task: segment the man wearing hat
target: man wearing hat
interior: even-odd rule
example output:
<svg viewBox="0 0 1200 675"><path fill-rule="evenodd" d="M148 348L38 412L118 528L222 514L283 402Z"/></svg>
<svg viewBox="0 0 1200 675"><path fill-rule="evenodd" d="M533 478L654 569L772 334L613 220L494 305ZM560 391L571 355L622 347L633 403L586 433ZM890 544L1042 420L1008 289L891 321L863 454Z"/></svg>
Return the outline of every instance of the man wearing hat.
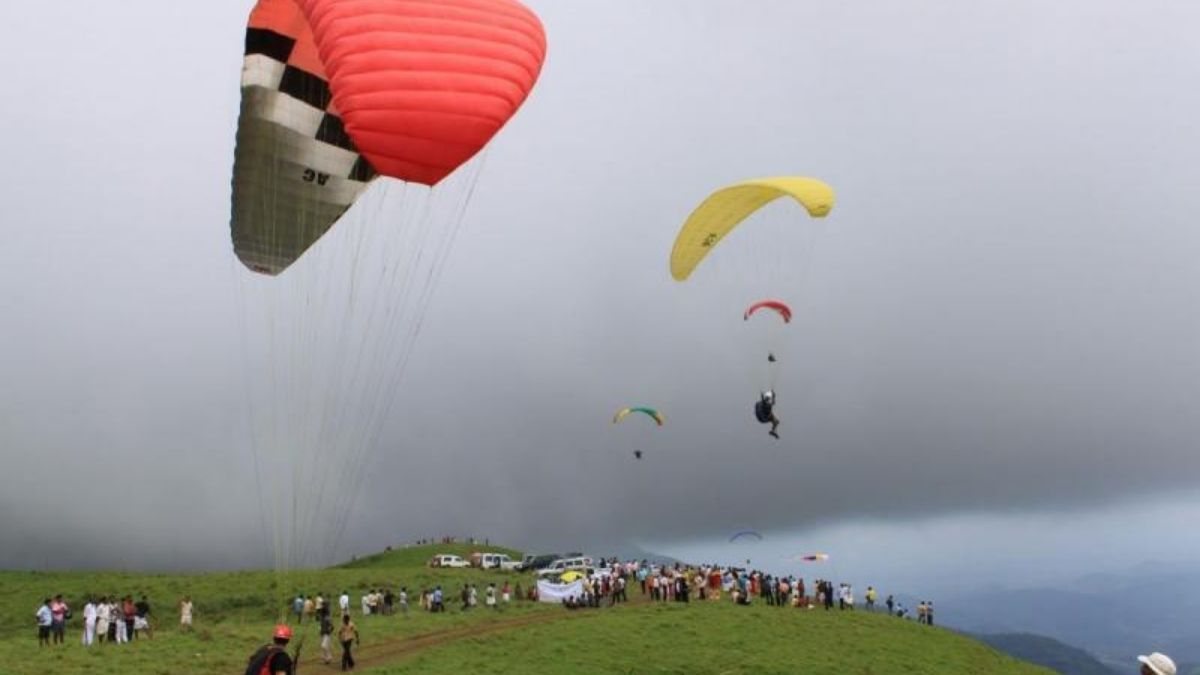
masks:
<svg viewBox="0 0 1200 675"><path fill-rule="evenodd" d="M245 675L293 675L294 666L292 659L286 652L286 648L292 637L292 631L288 625L280 624L275 627L273 635L273 642L260 648L251 656Z"/></svg>
<svg viewBox="0 0 1200 675"><path fill-rule="evenodd" d="M1161 653L1155 652L1147 656L1146 655L1138 656L1138 661L1142 664L1140 672L1140 675L1177 675L1176 667L1172 659Z"/></svg>

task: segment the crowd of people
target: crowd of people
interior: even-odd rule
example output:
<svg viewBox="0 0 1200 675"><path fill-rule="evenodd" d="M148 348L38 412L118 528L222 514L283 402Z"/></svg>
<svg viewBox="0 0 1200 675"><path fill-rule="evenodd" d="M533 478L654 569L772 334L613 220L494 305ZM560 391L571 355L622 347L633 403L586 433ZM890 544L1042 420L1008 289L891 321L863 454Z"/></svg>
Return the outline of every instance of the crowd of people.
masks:
<svg viewBox="0 0 1200 675"><path fill-rule="evenodd" d="M646 602L730 601L740 606L760 602L774 607L854 611L857 599L852 585L818 578L808 582L796 576L777 576L745 568L715 565L653 565L644 560L621 562L614 558L600 560L594 568L577 573L581 594L564 597L561 605L570 610L605 607L628 602L627 586L636 584ZM98 643L121 644L154 637L155 619L146 594L136 601L132 595L89 597L82 603L80 643L86 647ZM351 648L361 642L358 627L351 618L351 595L345 590L336 598L321 592L311 597L299 592L290 604L297 625L316 621L319 625L321 659L326 665L333 662L332 646L335 636L341 648L341 670L351 670L356 666ZM35 613L40 646L65 644L66 627L75 614L62 595L45 598ZM276 626L271 642L252 654L247 672L292 673L293 661L286 649L292 638L292 628L282 624ZM357 611L363 616L409 615L410 593L405 585L398 589L369 589L360 596ZM865 609L934 626L934 605L929 599L918 602L914 614L890 594L881 604L875 587L869 585L863 596ZM514 602L539 600L537 583L524 588L518 579L489 582L482 590L483 606L496 612ZM423 612L447 612L446 595L440 585L420 590L418 605ZM1156 653L1139 658L1143 675L1175 675L1174 663L1167 656ZM478 608L481 592L476 583L464 583L457 593L459 612L469 612ZM190 631L193 620L193 602L188 595L179 600L180 630ZM338 621L333 619L336 606Z"/></svg>
<svg viewBox="0 0 1200 675"><path fill-rule="evenodd" d="M132 595L92 597L87 597L81 609L82 619L81 644L89 647L97 643L124 644L139 638L152 639L154 631L154 617L147 597L144 593L135 603ZM51 598L47 597L35 613L38 630L39 646L49 646L65 643L66 624L75 614L61 594ZM191 598L185 598L181 603L181 621L184 628L191 628Z"/></svg>
<svg viewBox="0 0 1200 675"><path fill-rule="evenodd" d="M757 600L769 606L832 610L835 605L841 610L855 610L856 596L852 585L818 578L807 583L803 578L792 576L778 576L738 567L714 565L653 565L644 560L621 562L615 559L606 559L598 562L594 569L581 574L582 591L578 596L564 597L561 603L568 608L611 606L627 600L626 584L637 583L642 596L652 602L720 601L724 597L738 605L749 605ZM877 590L869 585L863 597L865 608L869 611L882 611ZM933 626L933 605L931 601L922 601L918 608L918 623ZM908 610L889 595L884 603L888 614L910 619Z"/></svg>

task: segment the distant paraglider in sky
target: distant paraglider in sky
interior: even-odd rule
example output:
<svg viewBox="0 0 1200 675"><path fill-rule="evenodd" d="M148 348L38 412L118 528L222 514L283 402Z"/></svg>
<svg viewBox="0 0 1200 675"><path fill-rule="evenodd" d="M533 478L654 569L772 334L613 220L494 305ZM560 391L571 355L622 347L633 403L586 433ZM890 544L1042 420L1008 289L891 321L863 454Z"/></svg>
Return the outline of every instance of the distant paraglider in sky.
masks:
<svg viewBox="0 0 1200 675"><path fill-rule="evenodd" d="M676 281L686 281L695 269L735 227L755 212L778 198L788 196L793 198L813 217L824 217L832 210L835 199L831 186L817 179L793 176L783 176L742 181L719 189L707 197L690 215L678 233L670 257L670 272Z"/></svg>
<svg viewBox="0 0 1200 675"><path fill-rule="evenodd" d="M614 416L612 422L615 424L619 423L632 413L640 413L652 419L659 427L663 426L665 422L665 418L658 410L647 407L627 407L618 411Z"/></svg>
<svg viewBox="0 0 1200 675"><path fill-rule="evenodd" d="M760 533L750 530L745 530L734 533L729 539L729 542L736 542L740 540L749 540L762 541L763 537Z"/></svg>
<svg viewBox="0 0 1200 675"><path fill-rule="evenodd" d="M743 317L745 321L749 321L751 317L761 310L767 309L771 310L781 318L784 323L790 323L792 316L792 312L789 306L780 300L763 300L750 305L745 311Z"/></svg>
<svg viewBox="0 0 1200 675"><path fill-rule="evenodd" d="M665 418L661 412L653 408L641 406L623 408L617 411L612 420L613 425L619 424L636 413L635 417L652 420L656 425L651 428L648 424L634 425L636 427L640 426L642 430L635 429L631 432L639 437L638 444L649 442L649 436L641 436L647 432L643 429L652 429L664 426ZM633 449L634 460L641 460L644 454L642 449Z"/></svg>

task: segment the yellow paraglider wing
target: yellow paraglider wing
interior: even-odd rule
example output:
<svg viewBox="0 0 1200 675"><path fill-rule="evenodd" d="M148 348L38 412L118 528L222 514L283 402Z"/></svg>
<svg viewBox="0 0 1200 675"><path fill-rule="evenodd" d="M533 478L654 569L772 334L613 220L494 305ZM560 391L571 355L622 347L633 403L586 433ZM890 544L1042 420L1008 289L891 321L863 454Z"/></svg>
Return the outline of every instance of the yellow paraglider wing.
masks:
<svg viewBox="0 0 1200 675"><path fill-rule="evenodd" d="M791 176L754 179L733 184L715 191L696 208L684 224L676 238L670 259L670 271L675 280L684 281L716 245L741 222L756 211L777 198L789 195L802 205L812 217L823 217L829 213L835 202L834 191L828 184L813 178Z"/></svg>

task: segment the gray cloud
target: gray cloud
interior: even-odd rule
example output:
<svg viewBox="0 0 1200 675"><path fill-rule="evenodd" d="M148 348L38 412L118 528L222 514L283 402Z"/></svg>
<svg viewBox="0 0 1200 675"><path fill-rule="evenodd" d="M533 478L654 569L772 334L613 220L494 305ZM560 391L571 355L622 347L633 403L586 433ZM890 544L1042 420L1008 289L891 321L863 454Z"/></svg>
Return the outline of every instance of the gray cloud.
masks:
<svg viewBox="0 0 1200 675"><path fill-rule="evenodd" d="M1136 10L1119 3L908 3L903 5L764 3L535 3L552 41L543 78L527 105L495 141L347 532L346 551L447 531L549 546L704 536L738 527L815 528L848 522L1019 512L1076 513L1140 495L1196 488L1197 357L1196 170L1195 8L1170 2ZM5 347L0 353L0 435L7 469L0 481L0 565L72 564L233 565L261 563L260 520L243 416L237 274L226 236L243 7L128 5L95 16L30 6L2 38L23 56L0 119L12 132L1 174L6 241L0 260ZM783 441L769 439L748 414L755 392L741 371L749 349L738 314L754 288L715 259L685 285L670 281L665 262L677 225L710 189L740 177L779 173L817 174L838 188L839 204L824 224L799 223L818 238L808 271L784 270L784 292L796 308L780 388ZM669 426L646 436L607 424L617 406L643 401L664 409ZM90 58L58 52L31 58L50 31ZM183 22L192 30L160 38L145 26ZM647 450L643 463L629 459L634 444Z"/></svg>

